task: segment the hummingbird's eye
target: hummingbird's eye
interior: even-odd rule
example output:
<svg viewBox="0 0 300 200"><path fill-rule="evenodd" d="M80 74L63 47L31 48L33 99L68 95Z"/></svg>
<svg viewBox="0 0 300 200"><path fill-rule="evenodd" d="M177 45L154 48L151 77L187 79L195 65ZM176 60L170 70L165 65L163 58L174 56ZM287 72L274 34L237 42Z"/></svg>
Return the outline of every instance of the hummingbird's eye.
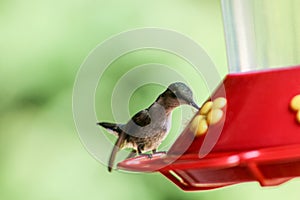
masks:
<svg viewBox="0 0 300 200"><path fill-rule="evenodd" d="M173 98L177 98L177 96L175 95L176 94L172 92L170 96Z"/></svg>

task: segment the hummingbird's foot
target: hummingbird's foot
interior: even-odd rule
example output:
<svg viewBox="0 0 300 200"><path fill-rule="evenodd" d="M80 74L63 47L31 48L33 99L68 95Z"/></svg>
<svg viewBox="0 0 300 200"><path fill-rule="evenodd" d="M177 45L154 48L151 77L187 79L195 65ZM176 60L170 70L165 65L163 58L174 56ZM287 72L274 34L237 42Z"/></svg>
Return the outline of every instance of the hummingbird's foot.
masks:
<svg viewBox="0 0 300 200"><path fill-rule="evenodd" d="M152 154L166 154L168 152L164 151L158 151L155 149L151 151L154 153Z"/></svg>
<svg viewBox="0 0 300 200"><path fill-rule="evenodd" d="M153 156L153 154L142 153L138 155L143 156L147 156L150 160Z"/></svg>
<svg viewBox="0 0 300 200"><path fill-rule="evenodd" d="M126 159L129 159L135 157L137 155L137 151L133 149L127 157Z"/></svg>

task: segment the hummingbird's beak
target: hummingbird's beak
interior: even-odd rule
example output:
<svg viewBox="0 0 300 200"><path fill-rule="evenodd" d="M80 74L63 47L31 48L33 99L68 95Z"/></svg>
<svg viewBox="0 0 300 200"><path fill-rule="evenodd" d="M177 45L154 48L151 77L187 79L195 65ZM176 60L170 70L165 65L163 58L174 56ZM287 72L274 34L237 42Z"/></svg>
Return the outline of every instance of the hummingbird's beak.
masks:
<svg viewBox="0 0 300 200"><path fill-rule="evenodd" d="M193 101L189 103L191 104L190 105L197 109L198 111L200 109L198 105Z"/></svg>

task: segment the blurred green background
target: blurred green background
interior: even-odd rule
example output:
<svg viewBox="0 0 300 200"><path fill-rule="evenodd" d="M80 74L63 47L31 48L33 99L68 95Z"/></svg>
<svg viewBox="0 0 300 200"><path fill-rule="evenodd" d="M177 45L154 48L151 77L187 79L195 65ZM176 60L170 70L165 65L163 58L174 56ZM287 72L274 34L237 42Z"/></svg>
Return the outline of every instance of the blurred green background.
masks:
<svg viewBox="0 0 300 200"><path fill-rule="evenodd" d="M41 199L51 200L68 199L133 199L137 198L146 199L229 199L299 199L300 193L298 189L300 182L297 178L281 186L269 188L261 188L258 183L247 183L233 186L213 191L185 193L159 174L135 174L119 172L108 173L106 167L97 162L84 148L79 139L72 117L72 90L76 74L81 64L90 51L98 44L114 34L130 29L142 27L156 27L172 29L190 37L205 49L216 65L222 77L227 73L225 46L220 4L219 0L178 0L146 1L142 0L110 1L76 0L72 1L42 0L38 1L0 0L0 7L0 139L0 199L28 200ZM135 112L140 107L130 107L131 111ZM140 89L140 93L148 90Z"/></svg>

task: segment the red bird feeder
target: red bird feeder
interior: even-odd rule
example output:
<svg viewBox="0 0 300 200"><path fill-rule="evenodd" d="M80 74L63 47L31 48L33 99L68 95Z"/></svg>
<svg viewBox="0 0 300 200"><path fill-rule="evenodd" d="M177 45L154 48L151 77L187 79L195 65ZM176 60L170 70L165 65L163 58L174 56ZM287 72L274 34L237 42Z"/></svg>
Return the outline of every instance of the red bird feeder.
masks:
<svg viewBox="0 0 300 200"><path fill-rule="evenodd" d="M263 10L257 4L265 1L247 0L243 1L235 0L222 0L224 19L230 72L211 96L210 100L204 103L202 107L170 149L167 154L156 154L150 159L144 156L128 159L118 164L118 169L143 172L158 171L164 175L184 190L207 190L244 182L257 181L263 186L272 186L280 184L300 175L300 66L296 66L299 53L289 45L284 46L268 46L268 41L277 42L280 34L269 35L278 24L270 24L262 30L261 20L267 21L269 9ZM275 57L272 53L276 48L289 49L295 51L294 57L289 57L283 60L280 54ZM256 70L262 68L268 68L274 65L295 65L295 66L272 69ZM285 30L287 34L297 29L293 29L297 24L290 24L290 30ZM291 13L284 19L291 20L295 13ZM262 44L261 38L267 39L266 45ZM266 38L266 35L273 38ZM296 37L294 42L296 47Z"/></svg>

